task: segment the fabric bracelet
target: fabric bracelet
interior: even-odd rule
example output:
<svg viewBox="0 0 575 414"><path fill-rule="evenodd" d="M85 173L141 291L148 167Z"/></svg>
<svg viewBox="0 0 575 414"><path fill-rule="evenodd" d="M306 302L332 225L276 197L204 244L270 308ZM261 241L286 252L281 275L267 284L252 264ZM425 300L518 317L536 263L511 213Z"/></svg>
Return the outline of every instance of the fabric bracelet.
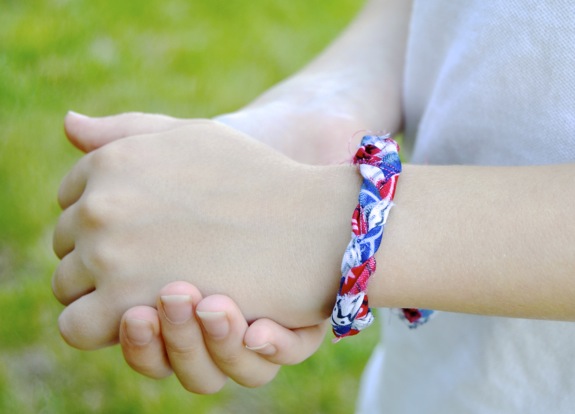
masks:
<svg viewBox="0 0 575 414"><path fill-rule="evenodd" d="M392 206L398 178L401 172L401 164L399 156L399 145L388 135L367 135L362 138L361 144L352 161L357 165L364 180L358 198L359 203L355 209L352 218L352 237L342 259L340 287L332 314L331 321L336 342L344 337L355 335L372 323L374 318L368 304L367 287L369 278L376 270L375 254L380 245L389 212ZM404 320L410 328L414 328L428 321L434 311L422 309L400 309L399 313L400 319Z"/></svg>

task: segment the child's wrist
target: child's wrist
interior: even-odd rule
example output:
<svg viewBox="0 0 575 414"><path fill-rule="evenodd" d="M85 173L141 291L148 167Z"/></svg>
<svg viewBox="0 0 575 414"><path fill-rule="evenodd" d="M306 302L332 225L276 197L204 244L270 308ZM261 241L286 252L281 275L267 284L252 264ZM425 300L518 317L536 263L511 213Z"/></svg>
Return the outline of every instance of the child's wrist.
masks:
<svg viewBox="0 0 575 414"><path fill-rule="evenodd" d="M358 190L361 185L361 178L353 165L336 165L320 167L310 167L315 176L314 183L315 205L322 213L320 217L321 222L317 223L317 227L320 231L313 240L317 245L317 250L313 253L318 266L324 269L317 272L319 280L310 280L310 289L317 289L321 307L322 313L326 319L331 315L339 285L341 259L342 253L349 241L350 225L349 215L355 206Z"/></svg>
<svg viewBox="0 0 575 414"><path fill-rule="evenodd" d="M368 301L368 283L370 287L370 298L374 292L377 299L371 303L381 304L380 300L387 296L387 291L381 289L382 285L391 285L380 281L376 290L372 290L371 276L375 274L378 262L382 255L375 256L382 246L388 216L393 205L399 176L402 172L402 166L399 160L399 146L388 136L369 135L364 137L354 159L354 164L358 165L363 181L359 195L359 202L355 208L352 218L352 236L343 256L340 284L331 319L336 341L347 336L355 335L372 323L373 318ZM401 306L397 311L398 315L411 329L427 322L434 312L430 310L415 308L410 304ZM382 262L386 272L378 272L380 279L385 279L392 274L393 281L398 282L397 274L393 274L393 258L398 265L398 256L405 260L406 244L399 249L393 249L394 243L389 241L385 244L392 247L386 256L391 259L390 263ZM408 297L405 304L412 300ZM426 192L422 192L424 201ZM411 207L417 204L412 201Z"/></svg>
<svg viewBox="0 0 575 414"><path fill-rule="evenodd" d="M379 121L370 121L363 116L363 112L357 109L353 101L339 99L320 96L303 102L299 97L299 92L292 95L274 99L258 99L253 103L235 112L217 116L213 119L232 127L253 137L295 160L306 164L317 165L341 164L351 158L350 148L359 143L349 141L358 130L369 128L381 128Z"/></svg>

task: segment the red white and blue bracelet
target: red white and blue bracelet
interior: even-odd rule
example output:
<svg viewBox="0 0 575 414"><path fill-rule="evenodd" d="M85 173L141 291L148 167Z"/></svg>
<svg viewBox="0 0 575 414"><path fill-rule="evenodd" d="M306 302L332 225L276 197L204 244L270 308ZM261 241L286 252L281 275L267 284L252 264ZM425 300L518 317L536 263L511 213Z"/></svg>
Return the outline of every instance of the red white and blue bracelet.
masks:
<svg viewBox="0 0 575 414"><path fill-rule="evenodd" d="M399 155L399 145L388 135L367 135L362 138L361 144L352 161L357 165L364 180L358 198L359 203L355 209L352 218L352 237L342 259L340 287L332 314L331 321L336 341L344 337L355 335L373 323L374 317L368 305L367 287L369 278L376 270L375 254L380 245L388 215L392 205L398 178L402 170ZM401 309L399 313L400 318L405 321L411 329L427 322L435 311L423 309Z"/></svg>

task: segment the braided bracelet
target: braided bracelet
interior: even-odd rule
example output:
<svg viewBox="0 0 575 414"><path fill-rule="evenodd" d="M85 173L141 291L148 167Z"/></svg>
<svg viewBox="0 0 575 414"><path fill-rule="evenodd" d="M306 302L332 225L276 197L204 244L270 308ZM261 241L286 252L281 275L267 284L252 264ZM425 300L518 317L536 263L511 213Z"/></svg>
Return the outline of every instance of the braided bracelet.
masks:
<svg viewBox="0 0 575 414"><path fill-rule="evenodd" d="M380 245L387 217L392 206L397 182L401 169L398 144L388 135L380 136L368 135L363 137L361 144L352 162L359 166L363 181L358 199L359 203L355 209L352 218L352 237L342 259L340 287L332 314L331 321L336 342L344 337L355 335L373 323L374 317L368 305L367 287L368 279L376 271L376 261L374 256ZM410 328L414 328L428 321L434 311L422 309L400 309L399 317L406 322Z"/></svg>

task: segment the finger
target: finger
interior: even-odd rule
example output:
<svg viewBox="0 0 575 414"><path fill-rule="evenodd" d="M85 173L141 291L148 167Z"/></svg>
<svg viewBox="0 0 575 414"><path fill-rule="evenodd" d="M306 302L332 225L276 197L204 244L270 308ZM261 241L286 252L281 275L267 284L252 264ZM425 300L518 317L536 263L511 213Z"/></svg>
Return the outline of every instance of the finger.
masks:
<svg viewBox="0 0 575 414"><path fill-rule="evenodd" d="M61 259L75 249L75 232L76 226L74 225L75 209L73 205L61 213L53 234L53 249L57 257Z"/></svg>
<svg viewBox="0 0 575 414"><path fill-rule="evenodd" d="M299 363L310 357L319 347L323 341L328 327L328 321L315 326L290 330L285 328L271 320L267 319L261 319L254 322L247 331L244 340L247 349L254 351L271 362L282 365L291 365Z"/></svg>
<svg viewBox="0 0 575 414"><path fill-rule="evenodd" d="M52 280L52 289L55 296L62 304L66 305L91 292L96 288L92 276L86 268L81 260L80 255L73 251L64 257L54 272Z"/></svg>
<svg viewBox="0 0 575 414"><path fill-rule="evenodd" d="M162 334L170 363L181 384L189 391L201 394L209 394L219 391L225 384L227 377L214 363L205 345L202 330L194 316L194 304L200 302L202 298L200 292L193 286L184 282L174 282L164 287L160 292L160 297L157 305L161 323Z"/></svg>
<svg viewBox="0 0 575 414"><path fill-rule="evenodd" d="M203 327L205 343L214 361L222 371L239 384L249 387L256 387L267 383L274 378L279 370L279 366L266 360L259 355L245 348L243 338L248 327L247 323L240 310L230 298L220 295L212 295L200 302L196 309L196 313Z"/></svg>
<svg viewBox="0 0 575 414"><path fill-rule="evenodd" d="M87 182L89 169L90 155L87 155L78 161L63 179L58 192L58 202L62 209L65 209L77 201L81 196L85 189Z"/></svg>
<svg viewBox="0 0 575 414"><path fill-rule="evenodd" d="M73 347L84 350L90 350L97 349L115 344L118 340L120 316L124 313L116 307L102 299L99 289L94 291L81 297L66 307L60 315L58 322L61 335L68 344Z"/></svg>
<svg viewBox="0 0 575 414"><path fill-rule="evenodd" d="M160 332L160 326L159 317L156 309L146 306L137 306L130 309L123 315L120 327L119 337L122 350L124 357L129 366L139 373L152 378L158 379L166 377L172 373L172 371Z"/></svg>
<svg viewBox="0 0 575 414"><path fill-rule="evenodd" d="M135 112L97 118L83 115L71 111L66 115L64 123L65 132L70 141L79 149L85 152L90 152L108 143L128 136L160 132L168 130L185 124L186 120L158 114L135 113Z"/></svg>

